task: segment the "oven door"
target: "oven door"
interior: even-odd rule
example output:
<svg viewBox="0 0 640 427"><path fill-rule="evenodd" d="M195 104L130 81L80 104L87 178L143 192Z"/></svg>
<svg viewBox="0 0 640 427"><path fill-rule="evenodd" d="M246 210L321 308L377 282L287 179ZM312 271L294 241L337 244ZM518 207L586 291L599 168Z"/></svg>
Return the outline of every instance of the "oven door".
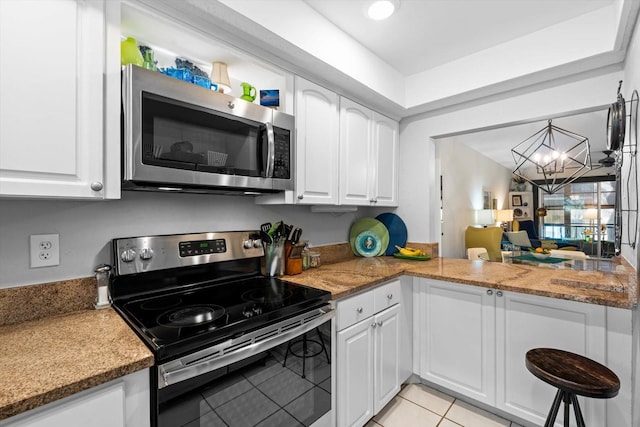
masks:
<svg viewBox="0 0 640 427"><path fill-rule="evenodd" d="M335 312L328 306L263 329L249 333L217 346L157 366L157 393L155 397L156 425L161 427L178 426L224 426L229 425L248 426L330 426L332 420L331 375L331 354L332 338L331 320Z"/></svg>

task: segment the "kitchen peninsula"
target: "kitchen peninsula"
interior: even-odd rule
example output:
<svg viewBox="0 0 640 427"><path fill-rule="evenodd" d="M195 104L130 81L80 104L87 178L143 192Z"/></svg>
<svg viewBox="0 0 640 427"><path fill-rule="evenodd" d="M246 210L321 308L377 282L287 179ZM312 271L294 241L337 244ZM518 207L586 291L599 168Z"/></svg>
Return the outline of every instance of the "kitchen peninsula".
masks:
<svg viewBox="0 0 640 427"><path fill-rule="evenodd" d="M609 309L616 316L629 317L637 309L638 291L635 270L623 261L609 272L543 268L534 266L443 258L435 258L425 262L400 260L390 257L358 258L351 256L330 264L326 262L319 268L308 270L298 275L284 277L289 281L331 291L334 300L338 303L376 289L395 279L402 278L403 285L408 284L411 301L403 301L408 306L414 305L412 326L414 337L413 372L424 378L420 361L424 349L419 346L424 336L422 322L425 311L418 308L425 302L423 293L427 280L453 286L461 286L485 295L485 290L499 291L518 296L543 297L551 303L559 301L604 311ZM65 372L64 384L57 383L49 389L42 385L28 384L34 380L27 370L14 369L12 376L1 376L0 389L13 391L0 395L0 418L5 418L110 380L114 377L105 375L103 380L92 374L87 376L86 371ZM45 331L54 323L65 323L68 330L74 330L73 320L84 323L105 318L110 311L90 310L85 308L65 315L25 321L0 327L0 336L5 349L18 349L23 354L14 356L27 363L29 355L38 355L47 341L33 340L25 343L18 331L28 327L36 335L39 329ZM51 367L40 361L40 371L56 372L55 360L67 360L71 358L81 360L101 354L101 340L85 340L80 347L77 342L83 335L63 333L56 345L59 359L51 358ZM0 298L6 307L27 307L28 292L19 292L20 288L0 290ZM141 357L142 343L130 340L131 350L119 348L119 354L137 353L139 370L149 366L148 355ZM40 285L53 291L61 290L59 297L77 298L76 294L68 296L64 293L70 289L77 294L78 288L69 285L69 281ZM112 372L132 373L130 358L123 358L123 367L111 366ZM624 380L621 395L631 397L630 383ZM628 323L626 340L638 332ZM621 356L629 359L625 369L631 374L631 353ZM15 392L15 384L23 384L20 388L24 395ZM627 374L618 371L620 376L626 379ZM91 292L91 286L85 286L86 292ZM64 354L67 349L74 354ZM468 354L474 354L470 348Z"/></svg>

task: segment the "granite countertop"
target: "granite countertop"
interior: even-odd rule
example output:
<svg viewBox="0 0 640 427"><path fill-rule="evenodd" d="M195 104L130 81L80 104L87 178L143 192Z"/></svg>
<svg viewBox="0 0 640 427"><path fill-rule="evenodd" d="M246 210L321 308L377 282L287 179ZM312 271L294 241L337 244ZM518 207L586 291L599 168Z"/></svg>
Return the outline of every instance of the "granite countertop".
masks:
<svg viewBox="0 0 640 427"><path fill-rule="evenodd" d="M93 277L67 281L0 290L0 321L6 321L0 327L0 362L4 371L0 378L0 420L123 376L153 366L153 355L131 329L113 309L91 310ZM327 249L322 259L336 261L294 276L285 276L284 280L330 291L335 301L404 275L436 279L472 285L623 308L634 308L638 302L636 271L623 260L609 271L585 271L545 268L530 265L438 258L427 261L408 261L391 257L357 258L338 248Z"/></svg>
<svg viewBox="0 0 640 427"><path fill-rule="evenodd" d="M0 377L0 420L126 375L153 366L153 355L131 329L112 308L100 310L81 310L57 316L0 326L0 363L2 370Z"/></svg>
<svg viewBox="0 0 640 427"><path fill-rule="evenodd" d="M356 258L307 270L299 275L284 277L292 282L330 291L334 300L343 298L402 275L429 278L498 289L622 308L631 308L638 304L638 290L635 269L623 262L611 272L548 268L531 265L477 261L463 259L437 258L427 261L410 261L387 257Z"/></svg>

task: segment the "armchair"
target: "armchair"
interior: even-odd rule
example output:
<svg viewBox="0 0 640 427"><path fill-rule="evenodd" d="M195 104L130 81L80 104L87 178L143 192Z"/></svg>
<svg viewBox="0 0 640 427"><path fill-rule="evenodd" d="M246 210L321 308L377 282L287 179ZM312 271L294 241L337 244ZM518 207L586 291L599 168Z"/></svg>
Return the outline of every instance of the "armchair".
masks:
<svg viewBox="0 0 640 427"><path fill-rule="evenodd" d="M501 262L502 258L501 251L501 243L503 232L502 228L498 227L492 227L480 228L469 226L465 232L465 251L470 248L485 248L491 261Z"/></svg>

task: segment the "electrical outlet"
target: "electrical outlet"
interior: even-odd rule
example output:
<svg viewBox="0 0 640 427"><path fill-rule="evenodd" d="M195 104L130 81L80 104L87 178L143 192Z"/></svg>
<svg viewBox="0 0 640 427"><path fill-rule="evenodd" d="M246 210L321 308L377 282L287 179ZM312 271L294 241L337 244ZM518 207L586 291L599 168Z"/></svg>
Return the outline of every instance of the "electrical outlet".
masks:
<svg viewBox="0 0 640 427"><path fill-rule="evenodd" d="M36 268L54 266L59 265L59 234L44 234L42 235L30 235L30 268Z"/></svg>

